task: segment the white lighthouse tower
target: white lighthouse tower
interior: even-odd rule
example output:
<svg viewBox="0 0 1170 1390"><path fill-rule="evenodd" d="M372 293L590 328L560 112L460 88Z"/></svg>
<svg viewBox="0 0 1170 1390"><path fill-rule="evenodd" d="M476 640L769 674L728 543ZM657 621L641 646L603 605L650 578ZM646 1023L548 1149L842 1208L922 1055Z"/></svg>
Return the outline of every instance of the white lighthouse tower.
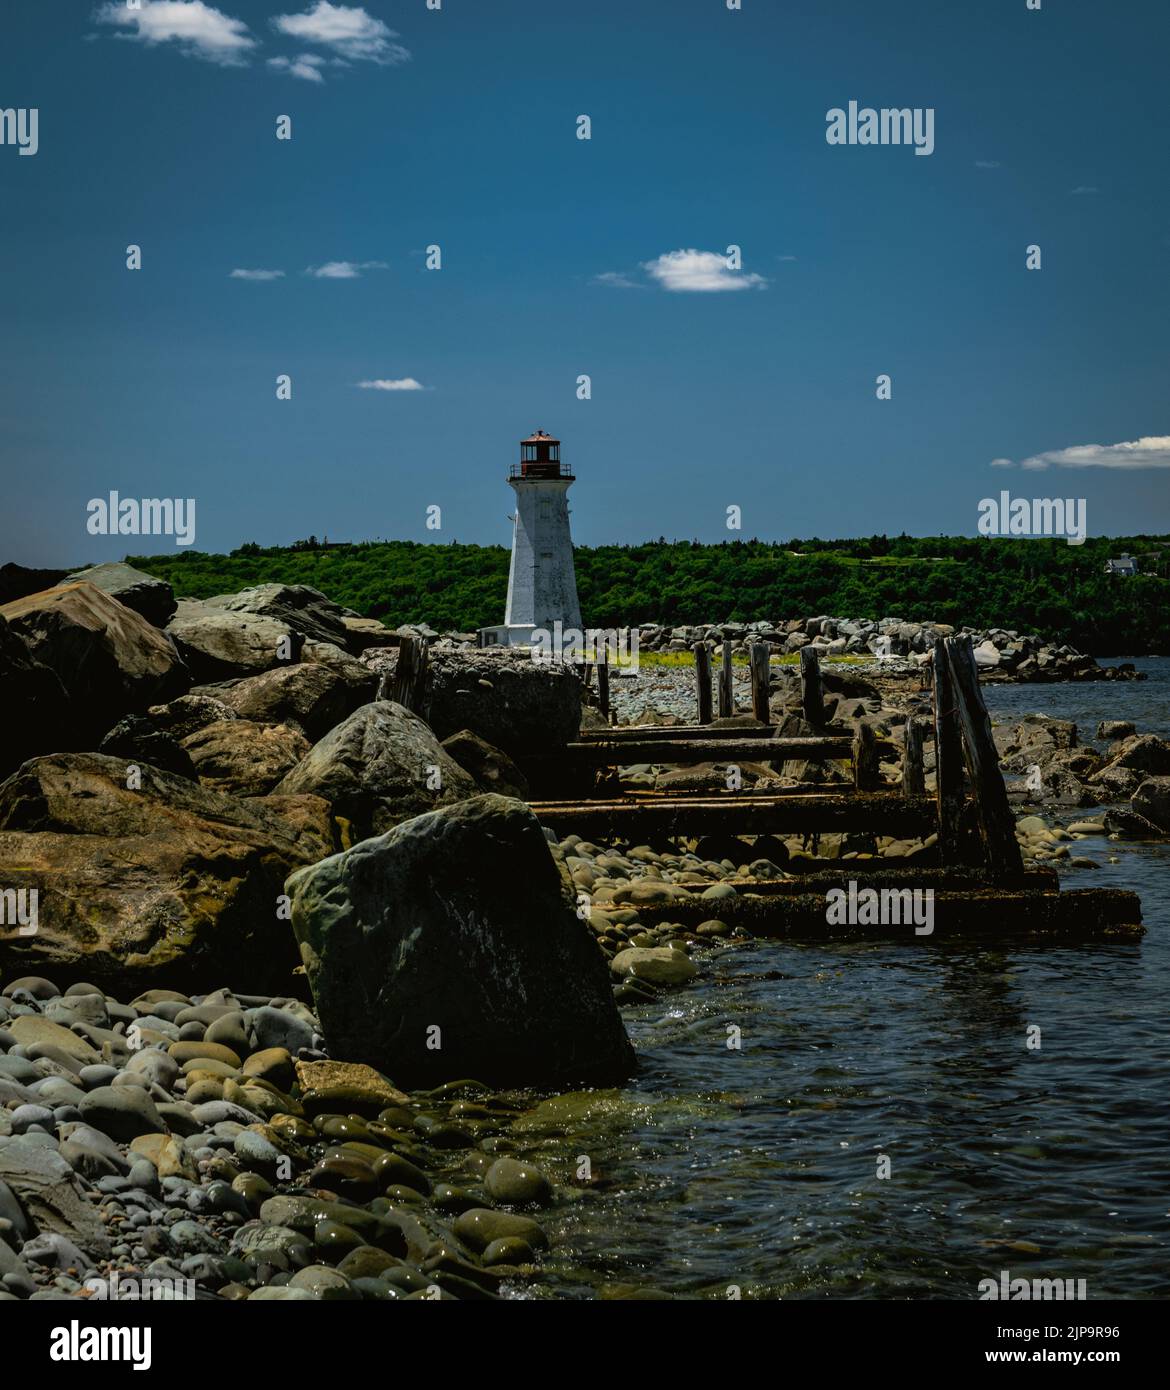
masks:
<svg viewBox="0 0 1170 1390"><path fill-rule="evenodd" d="M521 461L511 466L508 481L516 495L512 549L504 626L481 629L480 644L530 645L535 629L547 631L550 643L557 622L564 631L581 629L582 623L575 578L567 493L575 477L560 460L560 441L539 430L521 442Z"/></svg>

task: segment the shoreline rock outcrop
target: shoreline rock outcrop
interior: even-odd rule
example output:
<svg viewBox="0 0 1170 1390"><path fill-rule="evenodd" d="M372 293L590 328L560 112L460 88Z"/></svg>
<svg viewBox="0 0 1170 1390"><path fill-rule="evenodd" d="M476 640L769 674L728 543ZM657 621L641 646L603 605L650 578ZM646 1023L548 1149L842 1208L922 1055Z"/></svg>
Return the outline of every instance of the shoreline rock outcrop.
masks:
<svg viewBox="0 0 1170 1390"><path fill-rule="evenodd" d="M576 908L574 886L551 852L543 830L527 806L512 799L487 794L426 814L291 876L292 921L327 1044L334 1056L369 1063L406 1086L435 1084L471 1073L493 1085L555 1086L615 1084L631 1074L633 1059L604 965Z"/></svg>

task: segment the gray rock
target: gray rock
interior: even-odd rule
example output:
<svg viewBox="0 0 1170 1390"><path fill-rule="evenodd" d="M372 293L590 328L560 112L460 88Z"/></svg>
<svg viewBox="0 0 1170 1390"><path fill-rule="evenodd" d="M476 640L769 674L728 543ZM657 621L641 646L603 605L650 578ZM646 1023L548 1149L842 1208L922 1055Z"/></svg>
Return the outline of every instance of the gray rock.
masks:
<svg viewBox="0 0 1170 1390"><path fill-rule="evenodd" d="M421 817L291 876L292 920L331 1054L372 1065L404 1085L428 1085L471 1074L497 1085L611 1084L629 1075L634 1061L604 966L586 925L576 917L574 889L566 869L555 862L536 817L520 802L488 794ZM433 1028L439 1027L441 1047L435 1050Z"/></svg>
<svg viewBox="0 0 1170 1390"><path fill-rule="evenodd" d="M356 661L351 660L333 666L317 662L304 662L276 669L234 683L222 690L222 699L239 718L262 724L283 725L297 730L312 743L317 741L356 710L374 699L377 678L373 672Z"/></svg>
<svg viewBox="0 0 1170 1390"><path fill-rule="evenodd" d="M62 1234L49 1232L40 1234L24 1244L21 1250L21 1258L27 1263L58 1270L66 1270L71 1267L83 1274L94 1267L89 1257L71 1240Z"/></svg>
<svg viewBox="0 0 1170 1390"><path fill-rule="evenodd" d="M1131 798L1133 811L1164 831L1170 832L1170 776L1158 776L1145 779L1138 787Z"/></svg>
<svg viewBox="0 0 1170 1390"><path fill-rule="evenodd" d="M157 728L149 717L144 715L128 715L117 723L100 742L97 751L127 760L136 764L144 762L165 771L194 781L196 774L191 758L172 735Z"/></svg>
<svg viewBox="0 0 1170 1390"><path fill-rule="evenodd" d="M301 640L333 644L345 649L350 647L350 635L344 621L346 610L318 590L306 585L269 583L245 589L235 594L216 596L205 601L209 607L231 613L258 617L276 622L294 632Z"/></svg>
<svg viewBox="0 0 1170 1390"><path fill-rule="evenodd" d="M524 652L457 649L431 652L423 714L441 739L466 729L512 756L556 751L577 736L581 721L581 684L572 667L562 663L540 663Z"/></svg>
<svg viewBox="0 0 1170 1390"><path fill-rule="evenodd" d="M247 1011L246 1022L250 1030L255 1050L260 1051L278 1047L283 1048L295 1056L300 1049L312 1047L314 1032L313 1025L287 1010L267 1006Z"/></svg>
<svg viewBox="0 0 1170 1390"><path fill-rule="evenodd" d="M102 1256L108 1251L110 1242L96 1208L87 1201L76 1175L66 1160L55 1150L34 1142L34 1136L11 1137L0 1145L0 1185L6 1184L37 1231L66 1235L93 1256Z"/></svg>
<svg viewBox="0 0 1170 1390"><path fill-rule="evenodd" d="M80 1107L84 1121L119 1142L127 1143L142 1135L163 1132L165 1126L150 1096L138 1088L111 1086L97 1088L86 1095Z"/></svg>
<svg viewBox="0 0 1170 1390"><path fill-rule="evenodd" d="M112 562L98 565L72 574L67 582L87 581L135 612L157 627L164 627L175 610L176 605L173 590L170 584L121 562Z"/></svg>
<svg viewBox="0 0 1170 1390"><path fill-rule="evenodd" d="M241 797L263 796L272 790L309 753L310 743L299 730L282 725L261 724L240 717L210 724L186 736L182 742L182 750L189 757L202 784L231 795Z"/></svg>
<svg viewBox="0 0 1170 1390"><path fill-rule="evenodd" d="M56 672L69 697L71 707L66 736L74 746L95 740L125 714L181 694L191 681L173 645L149 622L88 582L69 584L5 604L0 612L26 645L33 659Z"/></svg>
<svg viewBox="0 0 1170 1390"><path fill-rule="evenodd" d="M11 630L5 617L0 612L0 687L4 692L4 717L0 721L0 777L6 776L28 758L47 752L60 746L61 730L65 727L69 712L69 701L64 684L57 673L35 658L19 634Z"/></svg>
<svg viewBox="0 0 1170 1390"><path fill-rule="evenodd" d="M195 683L215 682L255 674L298 659L303 639L282 622L246 612L229 611L219 606L192 600L180 600L166 631L185 661Z"/></svg>
<svg viewBox="0 0 1170 1390"><path fill-rule="evenodd" d="M383 832L412 815L471 796L477 791L473 779L443 750L427 724L398 704L380 700L359 709L316 744L299 765L283 778L276 789L279 794L312 793L331 803L334 813L351 821L355 840ZM432 791L427 785L436 768L441 785Z"/></svg>

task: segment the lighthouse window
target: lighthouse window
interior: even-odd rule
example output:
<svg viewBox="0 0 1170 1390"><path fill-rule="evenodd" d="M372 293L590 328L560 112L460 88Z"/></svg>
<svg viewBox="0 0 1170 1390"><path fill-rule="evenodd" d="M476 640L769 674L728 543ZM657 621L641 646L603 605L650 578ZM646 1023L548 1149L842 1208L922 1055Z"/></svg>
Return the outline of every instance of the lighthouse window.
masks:
<svg viewBox="0 0 1170 1390"><path fill-rule="evenodd" d="M541 561L551 563L552 559L553 559L552 552L541 552Z"/></svg>
<svg viewBox="0 0 1170 1390"><path fill-rule="evenodd" d="M546 521L551 518L551 503L549 499L541 499L539 506L539 513L540 519Z"/></svg>

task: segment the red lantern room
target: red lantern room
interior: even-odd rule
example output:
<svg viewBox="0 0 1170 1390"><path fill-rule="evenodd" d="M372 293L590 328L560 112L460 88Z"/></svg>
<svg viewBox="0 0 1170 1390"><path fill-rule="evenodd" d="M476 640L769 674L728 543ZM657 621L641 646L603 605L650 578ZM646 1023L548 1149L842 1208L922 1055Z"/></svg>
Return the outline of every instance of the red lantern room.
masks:
<svg viewBox="0 0 1170 1390"><path fill-rule="evenodd" d="M510 471L510 478L539 479L561 479L572 482L574 476L567 468L563 468L560 459L560 441L538 429L529 437L521 441L521 460L519 465L513 465Z"/></svg>

